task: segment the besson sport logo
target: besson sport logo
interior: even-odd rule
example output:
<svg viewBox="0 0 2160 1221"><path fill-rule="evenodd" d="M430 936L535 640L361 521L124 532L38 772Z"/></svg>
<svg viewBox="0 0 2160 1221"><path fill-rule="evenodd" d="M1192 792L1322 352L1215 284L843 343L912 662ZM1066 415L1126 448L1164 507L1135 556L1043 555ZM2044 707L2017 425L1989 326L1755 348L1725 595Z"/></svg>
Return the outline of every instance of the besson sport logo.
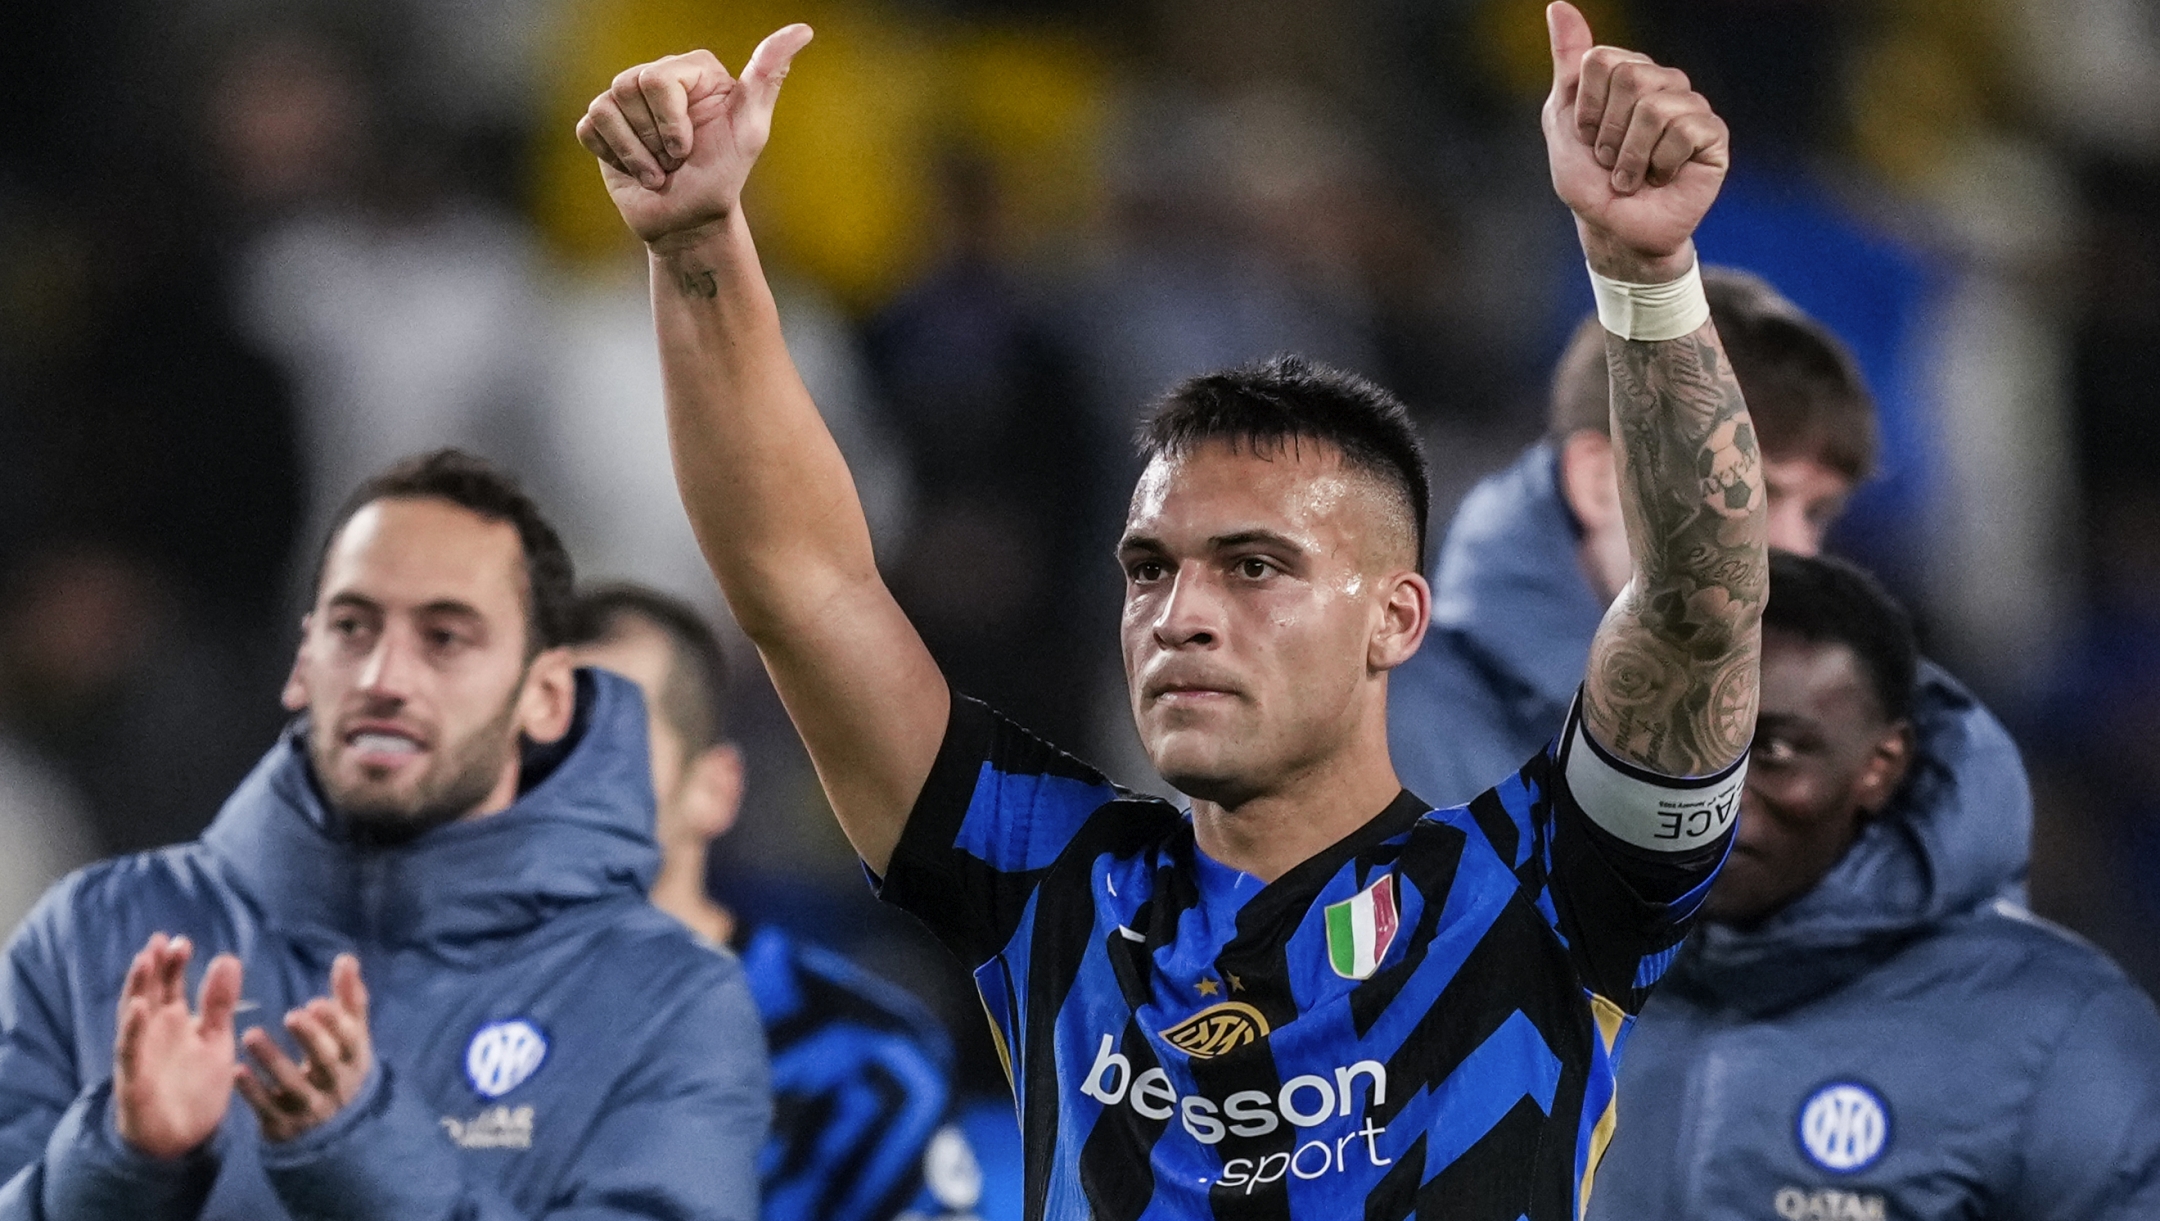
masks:
<svg viewBox="0 0 2160 1221"><path fill-rule="evenodd" d="M1175 1118L1188 1136L1204 1145L1216 1145L1231 1135L1252 1139L1270 1134L1287 1124L1302 1131L1349 1118L1361 1083L1369 1105L1387 1101L1386 1066L1370 1059L1333 1069L1332 1076L1306 1074L1289 1078L1273 1095L1261 1090L1242 1090L1218 1101L1198 1094L1179 1096L1163 1068L1151 1068L1135 1076L1129 1058L1115 1051L1115 1039L1105 1034L1080 1091L1108 1108L1123 1105L1145 1119L1160 1121ZM1308 1139L1289 1152L1272 1153L1259 1158L1234 1158L1224 1164L1222 1176L1210 1186L1251 1191L1291 1176L1307 1181L1347 1170L1349 1162L1363 1158L1376 1168L1393 1163L1378 1153L1377 1138L1387 1130L1367 1120L1361 1128L1326 1139Z"/></svg>

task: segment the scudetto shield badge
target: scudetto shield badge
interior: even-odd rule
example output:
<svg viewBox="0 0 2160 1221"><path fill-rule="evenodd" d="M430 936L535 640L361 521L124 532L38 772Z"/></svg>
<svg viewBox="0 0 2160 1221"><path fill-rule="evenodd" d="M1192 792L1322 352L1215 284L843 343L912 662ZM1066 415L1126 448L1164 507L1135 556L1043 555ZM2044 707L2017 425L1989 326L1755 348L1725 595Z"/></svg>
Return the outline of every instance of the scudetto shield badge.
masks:
<svg viewBox="0 0 2160 1221"><path fill-rule="evenodd" d="M1161 1032L1161 1037L1187 1055L1197 1059L1211 1058L1248 1044L1269 1033L1269 1025L1264 1015L1251 1005L1235 1000L1214 1005Z"/></svg>

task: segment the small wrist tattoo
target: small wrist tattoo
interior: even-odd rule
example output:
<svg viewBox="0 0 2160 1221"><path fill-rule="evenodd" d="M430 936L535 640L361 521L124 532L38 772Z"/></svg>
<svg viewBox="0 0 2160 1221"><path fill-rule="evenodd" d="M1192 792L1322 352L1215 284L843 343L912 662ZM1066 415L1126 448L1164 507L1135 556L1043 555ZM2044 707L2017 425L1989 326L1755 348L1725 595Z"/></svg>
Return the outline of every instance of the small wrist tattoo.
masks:
<svg viewBox="0 0 2160 1221"><path fill-rule="evenodd" d="M715 272L709 270L683 270L678 277L678 287L686 295L709 299L716 299L718 291Z"/></svg>

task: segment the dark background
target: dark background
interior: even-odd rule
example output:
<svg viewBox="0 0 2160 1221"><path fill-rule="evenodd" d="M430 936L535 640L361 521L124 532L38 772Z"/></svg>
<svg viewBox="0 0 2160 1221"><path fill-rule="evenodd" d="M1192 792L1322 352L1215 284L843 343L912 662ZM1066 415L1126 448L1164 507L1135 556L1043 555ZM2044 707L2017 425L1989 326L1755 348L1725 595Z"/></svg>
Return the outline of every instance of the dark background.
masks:
<svg viewBox="0 0 2160 1221"><path fill-rule="evenodd" d="M1147 399L1179 376L1289 347L1368 372L1406 397L1432 442L1440 526L1467 484L1539 431L1546 368L1587 297L1567 220L1547 187L1535 113L1550 70L1536 0L1069 0L695 3L690 0L442 0L362 6L218 0L82 0L10 7L0 47L0 435L0 814L60 862L190 837L274 734L307 563L328 510L363 473L409 451L456 442L513 465L556 511L587 575L642 578L721 613L669 482L640 260L570 127L620 67L703 44L736 65L766 30L803 18L820 30L792 78L750 205L800 364L856 465L890 580L959 685L1142 784L1115 659L1116 571L1107 553L1134 467L1125 438ZM2032 902L2160 984L2160 538L2160 413L2160 18L2136 0L1609 0L1584 5L1598 33L1684 67L1734 125L1737 172L1700 242L1706 258L1761 270L1855 345L1883 406L1890 459L1835 538L1914 603L1932 651L1985 693L2028 749L2039 807ZM736 640L735 724L753 760L748 810L714 859L714 886L732 904L865 953L943 1006L970 1046L976 1085L997 1086L966 981L912 926L871 903L755 660Z"/></svg>

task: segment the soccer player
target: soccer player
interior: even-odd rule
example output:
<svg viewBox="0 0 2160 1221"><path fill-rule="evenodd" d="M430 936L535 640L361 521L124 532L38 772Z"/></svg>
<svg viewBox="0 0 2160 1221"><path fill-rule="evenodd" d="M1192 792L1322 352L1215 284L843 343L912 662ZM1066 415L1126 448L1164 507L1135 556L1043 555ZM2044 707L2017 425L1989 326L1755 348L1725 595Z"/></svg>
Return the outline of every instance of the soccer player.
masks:
<svg viewBox="0 0 2160 1221"><path fill-rule="evenodd" d="M879 578L845 465L790 365L739 202L789 63L810 32L793 25L761 43L738 80L702 51L626 70L578 124L628 225L647 242L677 473L701 544L805 740L837 816L886 898L918 914L972 966L1019 1095L1032 1216L1575 1217L1610 1130L1613 1048L1672 953L1727 846L1753 722L1765 560L1760 455L1697 282L1691 238L1727 167L1725 127L1677 73L1592 40L1580 13L1559 2L1548 9L1556 74L1544 125L1554 185L1573 212L1613 336L1607 340L1634 579L1600 630L1577 711L1553 742L1468 806L1436 811L1400 787L1386 750L1387 674L1417 648L1430 597L1419 571L1427 484L1402 407L1371 384L1291 358L1192 380L1155 413L1119 554L1127 585L1121 634L1134 713L1151 760L1193 806L1133 797L948 686Z"/></svg>
<svg viewBox="0 0 2160 1221"><path fill-rule="evenodd" d="M1761 710L1736 847L1704 906L1704 925L1649 1005L1626 1053L1619 1131L1591 1206L1592 1218L1698 1221L1936 1218L2114 1221L2160 1217L2160 1018L2150 1000L2102 954L1999 897L2025 875L2027 839L2023 786L1998 782L2016 747L1993 722L1965 721L1962 732L1916 736L1916 652L1908 617L1871 579L1845 563L1774 553L1764 627Z"/></svg>
<svg viewBox="0 0 2160 1221"><path fill-rule="evenodd" d="M1465 499L1433 560L1433 622L1418 652L1391 676L1389 708L1392 756L1407 788L1442 805L1468 800L1550 738L1566 717L1599 624L1630 576L1631 564L1616 469L1602 327L1593 315L1580 325L1554 370L1547 435L1506 468L1484 479ZM1814 554L1852 492L1874 469L1878 442L1873 403L1854 359L1836 337L1758 277L1713 266L1702 273L1712 316L1762 445L1769 543L1797 554ZM1971 704L1959 693L1945 695L1944 708Z"/></svg>
<svg viewBox="0 0 2160 1221"><path fill-rule="evenodd" d="M772 1065L774 1123L759 1164L761 1215L767 1221L888 1221L904 1212L920 1220L966 1214L980 1203L983 1177L963 1130L950 1123L953 1050L945 1030L914 997L828 950L801 943L776 926L748 928L705 889L709 848L734 822L743 788L743 758L726 736L721 703L726 681L725 657L712 631L694 609L654 590L620 583L581 591L570 620L575 660L631 678L645 694L662 863L649 897L709 943L737 947L765 1028Z"/></svg>
<svg viewBox="0 0 2160 1221"><path fill-rule="evenodd" d="M552 527L511 481L475 460L448 450L391 468L352 495L319 557L316 594L284 697L298 718L195 843L105 862L73 875L49 893L8 946L0 990L0 1213L4 1221L514 1221L523 1217L747 1221L755 1215L755 1158L769 1110L760 1026L740 968L644 902L656 863L642 705L634 687L613 675L573 670L562 638L572 593L571 563Z"/></svg>

